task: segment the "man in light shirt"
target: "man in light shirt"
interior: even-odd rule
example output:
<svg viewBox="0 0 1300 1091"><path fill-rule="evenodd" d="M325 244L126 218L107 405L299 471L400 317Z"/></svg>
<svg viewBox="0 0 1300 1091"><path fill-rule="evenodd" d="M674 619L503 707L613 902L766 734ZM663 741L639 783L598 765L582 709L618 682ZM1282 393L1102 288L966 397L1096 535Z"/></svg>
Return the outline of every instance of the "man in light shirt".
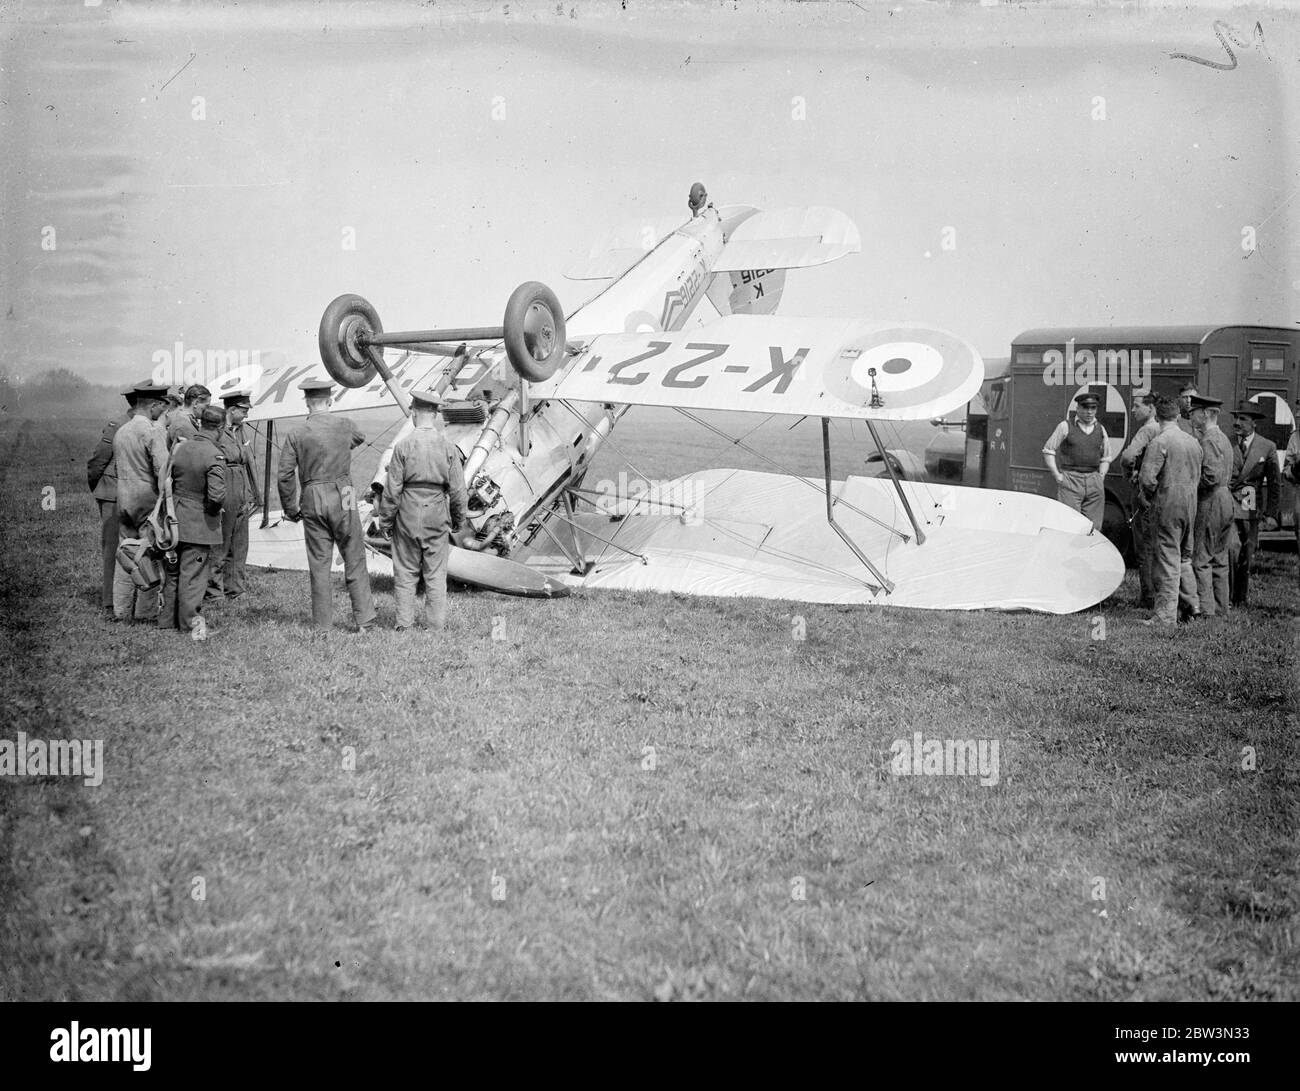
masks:
<svg viewBox="0 0 1300 1091"><path fill-rule="evenodd" d="M1058 424L1043 448L1044 461L1058 485L1057 500L1092 520L1094 529L1101 529L1105 503L1103 482L1110 460L1107 454L1108 436L1097 420L1098 396L1087 390L1075 398L1076 416Z"/></svg>

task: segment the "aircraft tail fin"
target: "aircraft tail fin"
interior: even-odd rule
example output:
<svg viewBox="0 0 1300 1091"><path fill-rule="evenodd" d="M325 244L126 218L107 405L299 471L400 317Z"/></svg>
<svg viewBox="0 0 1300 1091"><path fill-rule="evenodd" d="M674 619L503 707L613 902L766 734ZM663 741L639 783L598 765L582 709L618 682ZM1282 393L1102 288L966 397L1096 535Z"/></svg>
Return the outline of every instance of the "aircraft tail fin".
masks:
<svg viewBox="0 0 1300 1091"><path fill-rule="evenodd" d="M706 294L720 315L737 314L767 315L776 312L785 284L786 270L778 268L735 271L715 273Z"/></svg>

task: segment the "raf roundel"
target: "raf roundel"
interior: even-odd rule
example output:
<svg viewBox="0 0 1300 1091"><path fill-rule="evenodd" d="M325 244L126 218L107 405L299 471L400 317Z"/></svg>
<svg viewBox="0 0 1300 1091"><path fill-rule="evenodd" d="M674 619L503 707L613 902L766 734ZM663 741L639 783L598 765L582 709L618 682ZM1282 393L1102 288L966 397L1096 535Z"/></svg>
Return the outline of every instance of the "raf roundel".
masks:
<svg viewBox="0 0 1300 1091"><path fill-rule="evenodd" d="M941 398L983 374L982 360L961 340L941 330L915 327L894 327L854 334L825 369L824 384L826 392L854 406L874 406L887 410L903 410L929 403Z"/></svg>

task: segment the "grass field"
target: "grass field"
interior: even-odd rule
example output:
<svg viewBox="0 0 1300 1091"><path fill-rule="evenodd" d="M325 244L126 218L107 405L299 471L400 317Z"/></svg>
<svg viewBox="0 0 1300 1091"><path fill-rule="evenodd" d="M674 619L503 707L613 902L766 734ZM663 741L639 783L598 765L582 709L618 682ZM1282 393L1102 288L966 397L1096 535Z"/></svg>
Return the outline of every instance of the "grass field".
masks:
<svg viewBox="0 0 1300 1091"><path fill-rule="evenodd" d="M1249 611L1172 633L1141 628L1132 580L1090 616L954 614L610 593L542 603L469 593L453 595L447 633L351 635L340 580L336 631L309 634L306 573L255 573L252 601L225 610L209 643L103 621L98 605L98 526L83 474L99 421L0 422L0 662L5 738L103 738L105 777L98 788L64 777L0 777L0 999L1300 999L1297 953L1297 558L1265 553ZM891 743L923 737L997 740L998 784L967 776L893 776ZM647 475L680 472L654 435L627 439L648 460ZM391 586L377 582L381 625L392 626ZM52 484L58 503L44 511L41 489Z"/></svg>

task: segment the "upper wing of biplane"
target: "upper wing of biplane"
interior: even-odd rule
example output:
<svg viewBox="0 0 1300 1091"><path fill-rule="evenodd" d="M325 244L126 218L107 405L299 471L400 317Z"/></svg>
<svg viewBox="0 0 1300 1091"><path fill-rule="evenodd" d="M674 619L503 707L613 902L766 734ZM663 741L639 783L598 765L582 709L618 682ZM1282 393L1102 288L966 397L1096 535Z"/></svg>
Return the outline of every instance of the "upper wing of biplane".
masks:
<svg viewBox="0 0 1300 1091"><path fill-rule="evenodd" d="M600 335L593 339L560 377L534 386L533 397L582 401L894 421L929 419L964 404L978 391L984 375L981 355L963 340L942 330L837 319L733 315L686 332Z"/></svg>

